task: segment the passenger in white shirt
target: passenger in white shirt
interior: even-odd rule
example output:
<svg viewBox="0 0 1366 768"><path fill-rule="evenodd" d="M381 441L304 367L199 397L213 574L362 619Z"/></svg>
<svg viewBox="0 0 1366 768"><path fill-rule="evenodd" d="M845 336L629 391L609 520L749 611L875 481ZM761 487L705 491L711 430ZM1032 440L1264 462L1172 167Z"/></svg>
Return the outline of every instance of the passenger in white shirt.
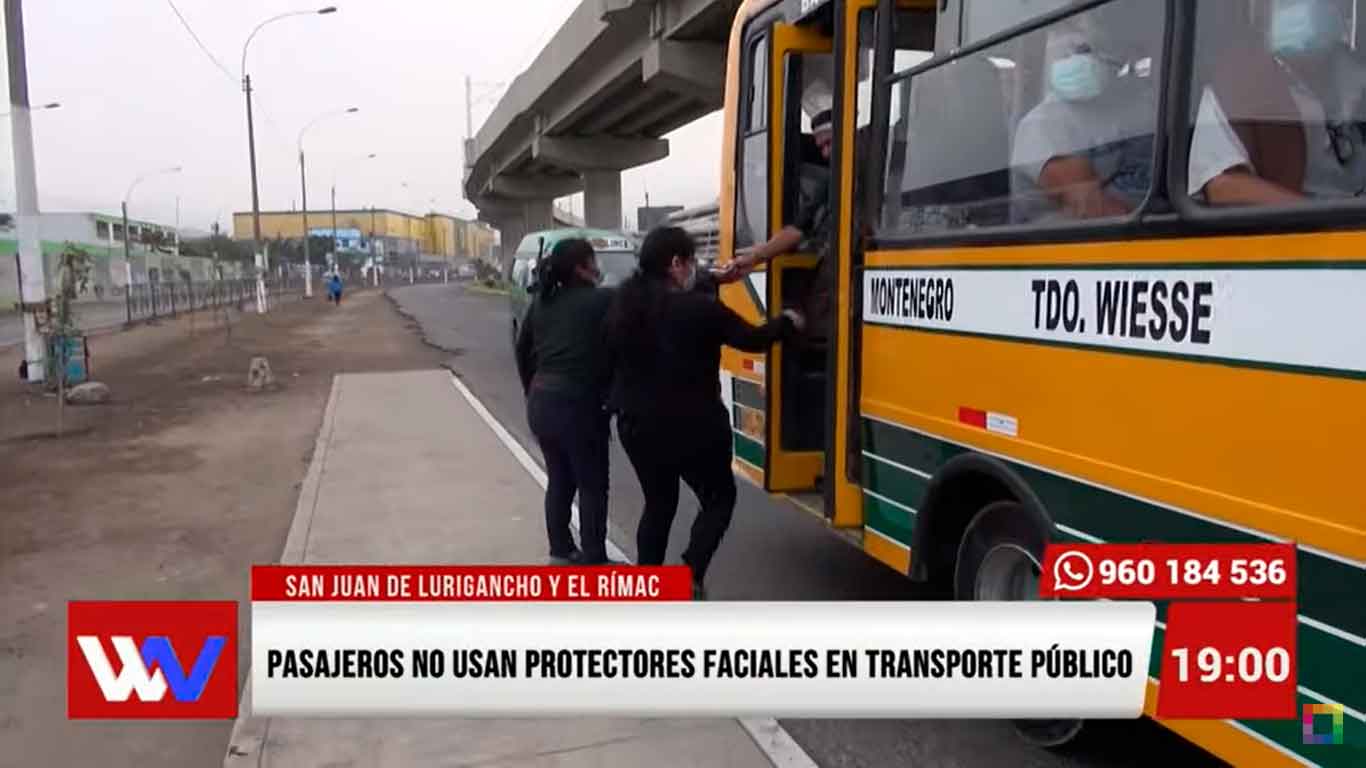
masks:
<svg viewBox="0 0 1366 768"><path fill-rule="evenodd" d="M1347 26L1339 6L1331 0L1281 0L1274 5L1267 36L1268 48L1288 77L1296 115L1234 115L1234 123L1240 118L1269 121L1299 120L1305 139L1305 165L1301 189L1292 189L1262 177L1213 88L1206 87L1201 95L1189 157L1188 194L1203 197L1210 205L1287 204L1310 198L1322 199L1361 196L1366 189L1366 81L1366 68L1345 45Z"/></svg>
<svg viewBox="0 0 1366 768"><path fill-rule="evenodd" d="M1126 56L1097 44L1095 31L1081 28L1054 30L1047 43L1048 94L1019 123L1014 138L1011 163L1014 174L1013 217L1018 223L1059 216L1081 219L1127 215L1143 202L1152 186L1153 140L1157 114L1151 56Z"/></svg>

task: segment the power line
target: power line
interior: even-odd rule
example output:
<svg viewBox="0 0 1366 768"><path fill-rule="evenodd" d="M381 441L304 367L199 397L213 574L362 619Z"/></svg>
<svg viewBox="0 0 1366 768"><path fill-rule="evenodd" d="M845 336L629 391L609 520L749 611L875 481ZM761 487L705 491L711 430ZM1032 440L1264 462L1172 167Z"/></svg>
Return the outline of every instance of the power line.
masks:
<svg viewBox="0 0 1366 768"><path fill-rule="evenodd" d="M172 0L167 0L167 2L179 20L182 25L201 50L224 75L228 78L230 82L236 83L238 79L217 59L198 36Z"/></svg>
<svg viewBox="0 0 1366 768"><path fill-rule="evenodd" d="M205 55L228 79L236 87L239 83L239 78L233 75L208 48L195 32L186 19L172 0L167 0L168 4L173 11L184 28ZM276 138L282 145L288 145L288 140L280 128L261 107L259 100L255 100L255 106L266 124L270 127Z"/></svg>

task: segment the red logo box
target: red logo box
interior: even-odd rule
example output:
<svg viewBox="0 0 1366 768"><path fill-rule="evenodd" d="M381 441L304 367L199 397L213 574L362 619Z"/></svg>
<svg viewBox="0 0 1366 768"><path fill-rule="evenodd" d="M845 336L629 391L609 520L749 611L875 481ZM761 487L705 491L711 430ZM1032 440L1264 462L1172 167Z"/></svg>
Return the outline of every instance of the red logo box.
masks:
<svg viewBox="0 0 1366 768"><path fill-rule="evenodd" d="M72 719L234 719L237 715L237 603L232 601L72 601L68 603L67 642L67 683L68 717Z"/></svg>

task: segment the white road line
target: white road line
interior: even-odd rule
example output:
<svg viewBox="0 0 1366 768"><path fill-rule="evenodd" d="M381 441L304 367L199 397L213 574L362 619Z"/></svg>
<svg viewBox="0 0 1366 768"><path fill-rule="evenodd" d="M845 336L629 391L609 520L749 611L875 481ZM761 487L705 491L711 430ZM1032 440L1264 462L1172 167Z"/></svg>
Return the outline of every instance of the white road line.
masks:
<svg viewBox="0 0 1366 768"><path fill-rule="evenodd" d="M774 718L737 718L738 722L775 768L819 768L816 764ZM474 394L453 372L449 372L452 384L522 466L543 489L547 486L547 474L529 453L491 413ZM627 562L633 562L609 537L605 544L610 558ZM579 526L577 504L573 509L572 526L577 530Z"/></svg>

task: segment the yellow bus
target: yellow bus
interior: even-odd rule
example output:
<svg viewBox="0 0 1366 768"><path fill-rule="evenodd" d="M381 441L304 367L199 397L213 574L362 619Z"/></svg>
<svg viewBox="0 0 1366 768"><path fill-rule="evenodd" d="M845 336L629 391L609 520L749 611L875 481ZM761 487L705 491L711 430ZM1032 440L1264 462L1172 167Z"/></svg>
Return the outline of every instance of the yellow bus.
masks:
<svg viewBox="0 0 1366 768"><path fill-rule="evenodd" d="M1305 744L1301 721L1167 721L1162 724L1234 764L1358 764L1366 734L1366 487L1366 132L1357 44L1366 45L1366 18L1355 0L1241 0L748 0L737 14L728 46L718 260L768 240L810 205L826 205L828 228L723 289L722 300L753 321L801 304L822 257L833 261L835 307L826 344L779 345L761 356L726 350L720 382L733 415L735 469L771 493L789 495L871 556L946 597L1000 600L1036 597L1039 562L1046 541L1296 542L1299 547L1298 700L1342 705L1347 746ZM828 162L812 150L811 119L822 108L834 114L834 142ZM1020 723L1025 736L1043 745L1065 743L1080 723ZM1160 604L1146 712L1154 713L1166 607Z"/></svg>

